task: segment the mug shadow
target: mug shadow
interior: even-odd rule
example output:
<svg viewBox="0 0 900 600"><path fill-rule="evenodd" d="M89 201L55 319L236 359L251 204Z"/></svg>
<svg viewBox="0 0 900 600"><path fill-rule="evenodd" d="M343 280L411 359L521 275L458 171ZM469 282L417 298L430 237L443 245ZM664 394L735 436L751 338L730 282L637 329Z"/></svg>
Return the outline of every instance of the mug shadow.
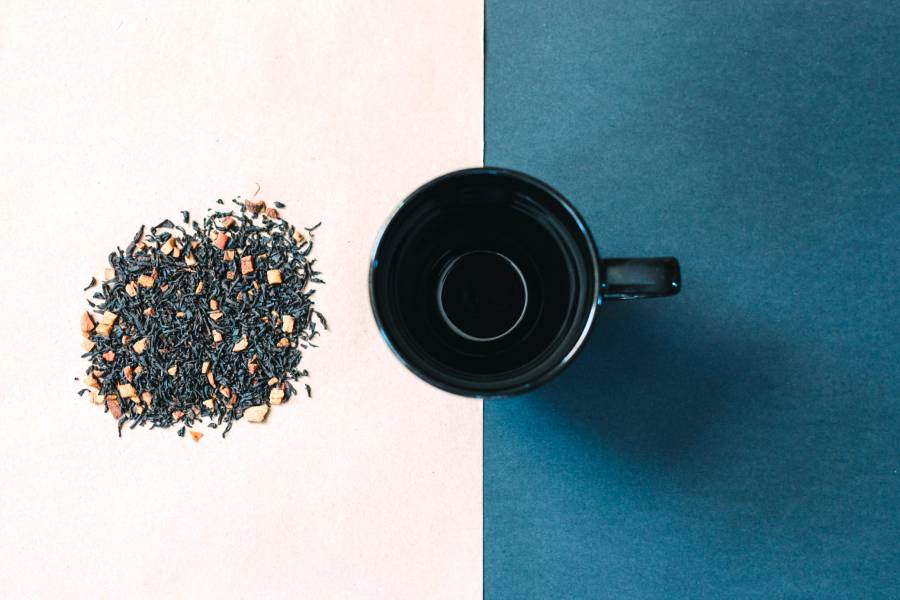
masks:
<svg viewBox="0 0 900 600"><path fill-rule="evenodd" d="M593 335L581 353L560 377L532 395L539 409L618 454L641 463L672 464L716 452L716 443L707 437L711 426L741 418L756 392L772 387L772 378L766 367L779 359L784 350L774 337L768 336L755 327L735 325L731 330L672 309L670 300L661 311L651 302L608 303L599 312Z"/></svg>

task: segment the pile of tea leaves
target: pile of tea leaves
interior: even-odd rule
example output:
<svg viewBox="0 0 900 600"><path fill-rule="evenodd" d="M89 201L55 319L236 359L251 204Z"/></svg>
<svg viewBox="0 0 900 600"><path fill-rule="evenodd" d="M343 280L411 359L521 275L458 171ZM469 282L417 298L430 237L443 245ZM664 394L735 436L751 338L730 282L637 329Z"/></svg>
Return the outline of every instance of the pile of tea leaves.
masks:
<svg viewBox="0 0 900 600"><path fill-rule="evenodd" d="M142 225L126 248L112 252L100 287L87 302L92 308L81 316L83 358L90 360L79 396L86 393L116 419L120 437L123 426L178 427L178 436L203 423L214 429L224 425L223 436L229 432L235 420L264 421L271 405L284 403L298 393L293 383L309 373L299 367L303 351L314 346L318 325L327 330L327 321L314 307L312 284L323 282L311 256L315 226L301 231L280 217L281 202L269 209L262 200L233 201L238 210L211 209L200 224L184 210L179 225L167 220L149 229ZM195 442L204 434L191 430ZM86 290L98 285L93 278Z"/></svg>

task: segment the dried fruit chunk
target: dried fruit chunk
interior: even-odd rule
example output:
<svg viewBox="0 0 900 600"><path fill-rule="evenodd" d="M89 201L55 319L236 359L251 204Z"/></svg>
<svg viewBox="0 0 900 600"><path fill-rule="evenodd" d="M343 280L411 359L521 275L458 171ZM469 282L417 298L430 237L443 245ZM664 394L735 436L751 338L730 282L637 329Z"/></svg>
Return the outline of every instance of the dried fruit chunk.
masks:
<svg viewBox="0 0 900 600"><path fill-rule="evenodd" d="M198 431L193 431L193 430L189 432L194 442L199 442L199 440L203 437L203 433L202 433Z"/></svg>
<svg viewBox="0 0 900 600"><path fill-rule="evenodd" d="M267 405L263 404L264 405L253 406L249 407L244 410L243 415L249 422L254 422L258 423L264 421L269 409Z"/></svg>
<svg viewBox="0 0 900 600"><path fill-rule="evenodd" d="M154 269L152 275L140 275L137 280L138 284L142 287L146 288L150 288L154 285L158 273L156 269Z"/></svg>
<svg viewBox="0 0 900 600"><path fill-rule="evenodd" d="M113 396L107 396L106 400L106 404L108 408L110 413L115 419L119 419L122 414L121 407L119 401Z"/></svg>
<svg viewBox="0 0 900 600"><path fill-rule="evenodd" d="M252 256L243 256L240 261L241 271L242 275L246 275L254 271L254 267L253 260Z"/></svg>
<svg viewBox="0 0 900 600"><path fill-rule="evenodd" d="M80 320L80 324L81 330L84 333L92 331L95 327L95 323L93 317L86 310L81 316Z"/></svg>
<svg viewBox="0 0 900 600"><path fill-rule="evenodd" d="M176 242L174 236L168 238L163 244L160 248L160 252L165 255L172 254L176 247Z"/></svg>
<svg viewBox="0 0 900 600"><path fill-rule="evenodd" d="M271 404L281 404L284 398L285 394L284 390L279 387L275 387L270 390L269 396L269 400Z"/></svg>
<svg viewBox="0 0 900 600"><path fill-rule="evenodd" d="M293 317L289 315L284 315L283 317L282 330L287 333L292 333L294 328L295 321Z"/></svg>
<svg viewBox="0 0 900 600"><path fill-rule="evenodd" d="M271 270L267 270L267 282L272 285L282 284L282 276L280 270L273 269Z"/></svg>
<svg viewBox="0 0 900 600"><path fill-rule="evenodd" d="M245 200L245 206L248 211L255 215L257 214L266 208L265 202L261 200Z"/></svg>
<svg viewBox="0 0 900 600"><path fill-rule="evenodd" d="M142 354L145 350L148 342L146 338L142 338L135 342L132 346L133 351L138 354Z"/></svg>

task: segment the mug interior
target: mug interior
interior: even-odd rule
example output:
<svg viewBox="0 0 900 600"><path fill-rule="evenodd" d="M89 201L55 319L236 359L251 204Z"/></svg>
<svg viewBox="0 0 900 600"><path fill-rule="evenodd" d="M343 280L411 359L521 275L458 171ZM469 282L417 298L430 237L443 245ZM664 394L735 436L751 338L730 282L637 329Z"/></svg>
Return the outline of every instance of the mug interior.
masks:
<svg viewBox="0 0 900 600"><path fill-rule="evenodd" d="M395 210L376 243L370 268L370 294L374 315L385 340L405 365L428 382L454 393L475 396L502 396L523 392L547 380L564 367L586 337L597 305L599 286L599 263L594 243L582 220L566 200L546 184L522 174L506 170L485 168L454 172L432 181L415 191ZM501 321L495 324L497 331L485 336L473 335L458 326L465 318L449 319L441 299L441 287L458 262L479 255L498 255L512 264L524 283L527 300L511 326ZM490 332L492 324L481 319L480 328Z"/></svg>

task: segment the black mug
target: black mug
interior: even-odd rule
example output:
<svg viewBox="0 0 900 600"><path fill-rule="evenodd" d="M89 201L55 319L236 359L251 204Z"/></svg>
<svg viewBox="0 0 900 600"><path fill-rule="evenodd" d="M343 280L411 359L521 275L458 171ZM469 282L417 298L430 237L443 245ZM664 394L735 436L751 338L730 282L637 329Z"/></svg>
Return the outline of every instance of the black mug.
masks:
<svg viewBox="0 0 900 600"><path fill-rule="evenodd" d="M584 220L560 193L537 179L516 171L485 167L452 172L427 183L408 196L392 214L376 240L370 264L369 285L371 305L378 326L388 345L406 366L425 381L455 394L485 397L508 396L528 391L552 378L568 364L585 342L598 306L605 301L677 295L681 288L679 264L675 258L600 258Z"/></svg>

